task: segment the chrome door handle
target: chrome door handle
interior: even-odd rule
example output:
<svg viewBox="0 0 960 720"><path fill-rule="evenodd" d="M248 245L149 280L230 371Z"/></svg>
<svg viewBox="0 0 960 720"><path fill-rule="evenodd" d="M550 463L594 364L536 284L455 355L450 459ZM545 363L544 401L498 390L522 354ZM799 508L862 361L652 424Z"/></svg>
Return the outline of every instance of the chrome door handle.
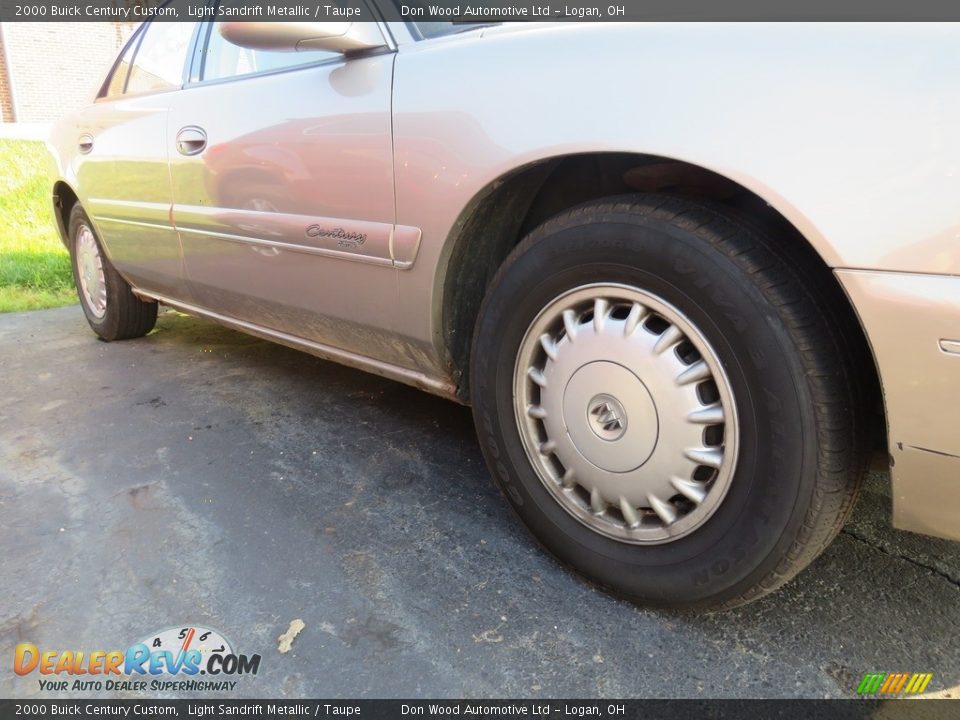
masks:
<svg viewBox="0 0 960 720"><path fill-rule="evenodd" d="M78 140L78 148L81 153L86 154L90 152L93 148L93 137L89 134L84 133L80 136Z"/></svg>
<svg viewBox="0 0 960 720"><path fill-rule="evenodd" d="M194 126L188 126L181 129L176 136L176 144L178 152L188 156L197 154L203 151L207 143L207 137L205 133L201 128Z"/></svg>

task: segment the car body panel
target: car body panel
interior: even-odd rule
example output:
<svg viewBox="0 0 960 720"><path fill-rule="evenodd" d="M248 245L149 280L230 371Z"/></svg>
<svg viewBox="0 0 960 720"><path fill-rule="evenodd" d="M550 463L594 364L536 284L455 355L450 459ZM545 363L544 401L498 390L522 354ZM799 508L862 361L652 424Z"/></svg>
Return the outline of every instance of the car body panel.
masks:
<svg viewBox="0 0 960 720"><path fill-rule="evenodd" d="M960 369L960 277L865 271L837 271L837 275L858 312L878 363L888 420L890 462L893 482L894 524L899 528L960 540ZM947 350L956 342L957 350Z"/></svg>
<svg viewBox="0 0 960 720"><path fill-rule="evenodd" d="M184 157L170 144L173 219L182 239L186 279L196 305L241 321L392 362L402 361L389 337L397 307L391 242L395 217L390 112L393 54L385 54L349 61L341 59L282 72L195 85L176 95L169 116L171 138L184 127L199 127L207 134L207 147L199 154ZM252 104L249 97L270 97L270 103Z"/></svg>
<svg viewBox="0 0 960 720"><path fill-rule="evenodd" d="M394 100L398 222L423 228L423 256L412 274L401 279L402 302L408 307L436 307L445 276L442 262L450 253L446 245L463 209L480 193L517 168L549 158L582 153L631 152L687 162L729 178L765 199L803 234L829 266L960 275L960 150L954 129L960 118L960 100L943 88L960 70L953 33L937 25L904 26L776 24L772 25L618 24L556 24L543 28L492 28L458 40L402 46L397 61ZM410 331L429 343L433 317ZM470 83L448 83L452 73L469 69Z"/></svg>
<svg viewBox="0 0 960 720"><path fill-rule="evenodd" d="M470 213L487 194L518 170L573 155L619 153L684 162L714 172L761 197L795 227L842 282L872 345L884 391L894 464L895 516L903 527L957 538L948 521L960 492L954 484L960 405L936 401L960 390L960 360L937 343L959 341L956 281L960 274L960 103L955 80L960 74L956 27L933 24L831 24L563 23L503 25L425 41L397 36L397 51L225 83L192 86L173 94L163 136L171 166L172 190L143 197L102 198L85 188L91 156L78 156L69 139L96 116L96 107L59 128L53 144L62 177L94 211L111 256L135 286L177 306L266 337L454 397L458 378L441 329L449 266ZM182 248L186 290L159 292L140 265L161 268L146 237L115 229L135 211L157 226L166 202ZM211 144L199 157L179 157L173 142L179 128L203 126ZM904 354L896 334L904 321L913 326L904 338L923 350ZM128 108L131 117L146 107L131 99ZM952 498L935 507L938 492Z"/></svg>
<svg viewBox="0 0 960 720"><path fill-rule="evenodd" d="M104 242L110 260L132 285L143 291L174 295L185 293L179 237L170 222L171 196L166 148L167 108L171 93L158 93L95 104L74 116L75 121L58 124L51 141L59 157L71 158L64 163L62 178L73 187ZM85 155L77 150L81 136L92 138L93 148Z"/></svg>

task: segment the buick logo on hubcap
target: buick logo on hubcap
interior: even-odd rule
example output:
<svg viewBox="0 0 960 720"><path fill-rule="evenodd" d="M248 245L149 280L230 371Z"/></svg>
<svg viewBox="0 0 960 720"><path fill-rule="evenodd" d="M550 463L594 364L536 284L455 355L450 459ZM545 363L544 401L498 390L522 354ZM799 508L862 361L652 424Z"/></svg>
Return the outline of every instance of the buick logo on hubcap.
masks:
<svg viewBox="0 0 960 720"><path fill-rule="evenodd" d="M603 440L614 441L622 437L626 430L627 420L625 411L622 405L613 397L605 394L601 394L594 397L590 402L588 408L588 420L591 428L595 434Z"/></svg>

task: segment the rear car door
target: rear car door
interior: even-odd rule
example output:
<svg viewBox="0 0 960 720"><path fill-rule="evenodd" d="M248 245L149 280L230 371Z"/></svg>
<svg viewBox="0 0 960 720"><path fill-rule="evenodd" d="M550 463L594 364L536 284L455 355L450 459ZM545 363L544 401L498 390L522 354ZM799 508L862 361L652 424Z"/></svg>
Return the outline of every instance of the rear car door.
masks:
<svg viewBox="0 0 960 720"><path fill-rule="evenodd" d="M377 331L391 328L396 299L396 272L390 251L395 217L390 113L393 54L387 47L358 58L325 51L279 52L242 48L222 38L218 23L206 24L199 64L192 72L195 81L174 99L170 112L169 137L174 221L182 240L186 275L198 308L232 319L287 335L389 360L390 346Z"/></svg>
<svg viewBox="0 0 960 720"><path fill-rule="evenodd" d="M81 202L97 227L109 257L118 271L140 290L181 298L185 291L178 235L170 221L171 192L168 168L167 116L171 100L182 87L187 57L196 23L150 23L141 27L125 48L95 103L78 114L76 126L78 151L75 162Z"/></svg>

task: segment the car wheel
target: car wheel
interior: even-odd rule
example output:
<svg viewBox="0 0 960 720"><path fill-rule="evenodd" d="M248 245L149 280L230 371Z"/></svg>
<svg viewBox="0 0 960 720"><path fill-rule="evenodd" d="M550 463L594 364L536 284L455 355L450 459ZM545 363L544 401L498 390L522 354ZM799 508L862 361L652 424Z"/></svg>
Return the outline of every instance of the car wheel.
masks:
<svg viewBox="0 0 960 720"><path fill-rule="evenodd" d="M134 294L131 287L117 272L107 257L89 219L80 205L76 204L71 210L69 224L70 251L75 282L83 311L93 331L103 340L110 341L140 337L150 332L156 323L157 313L157 303L143 301Z"/></svg>
<svg viewBox="0 0 960 720"><path fill-rule="evenodd" d="M867 435L859 424L854 383L842 346L819 297L779 255L772 240L710 206L662 196L632 196L580 206L547 222L525 238L504 263L490 285L477 321L471 359L471 398L483 453L507 499L539 541L563 562L609 590L636 601L670 607L719 609L747 602L779 587L815 558L835 536L852 508L866 467Z"/></svg>

